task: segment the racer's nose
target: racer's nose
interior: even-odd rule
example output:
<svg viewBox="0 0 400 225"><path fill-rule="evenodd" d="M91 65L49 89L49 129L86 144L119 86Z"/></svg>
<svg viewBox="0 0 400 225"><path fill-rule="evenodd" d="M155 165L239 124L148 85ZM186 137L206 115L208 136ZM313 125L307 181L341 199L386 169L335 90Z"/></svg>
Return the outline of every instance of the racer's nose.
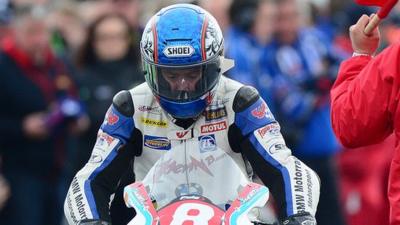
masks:
<svg viewBox="0 0 400 225"><path fill-rule="evenodd" d="M181 91L194 91L195 89L193 84L187 79L183 77L177 82L176 86L176 90Z"/></svg>

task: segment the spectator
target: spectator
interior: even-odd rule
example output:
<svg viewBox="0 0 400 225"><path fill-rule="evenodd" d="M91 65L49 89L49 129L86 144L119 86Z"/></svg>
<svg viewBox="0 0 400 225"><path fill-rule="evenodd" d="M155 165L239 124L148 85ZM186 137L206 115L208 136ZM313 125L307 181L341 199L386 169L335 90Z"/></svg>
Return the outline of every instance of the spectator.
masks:
<svg viewBox="0 0 400 225"><path fill-rule="evenodd" d="M230 24L230 21L228 13L231 3L232 5L232 0L221 0L217 1L213 0L199 0L198 3L200 7L202 7L211 13L216 19L220 25L222 31L225 32L228 28Z"/></svg>
<svg viewBox="0 0 400 225"><path fill-rule="evenodd" d="M264 51L267 51L275 29L276 9L276 5L274 0L253 0L249 1L241 0L234 0L230 8L229 13L231 25L226 34L226 51L227 57L235 60L235 67L228 72L228 76L245 84L254 86L269 103L270 110L274 112L274 107L270 97L269 91L271 86L269 71L261 69L261 58Z"/></svg>
<svg viewBox="0 0 400 225"><path fill-rule="evenodd" d="M0 102L3 106L0 115L0 147L3 160L3 168L4 174L10 185L12 195L5 209L7 218L2 218L0 224L15 225L40 225L44 224L55 225L60 224L62 212L62 203L60 197L60 192L64 187L60 186L65 182L60 175L64 167L65 141L69 134L85 129L84 115L74 93L74 85L63 65L49 49L49 32L46 26L46 11L42 8L27 6L18 10L12 24L13 36L4 41L1 47L0 56L0 75L2 82L0 82Z"/></svg>
<svg viewBox="0 0 400 225"><path fill-rule="evenodd" d="M78 55L77 64L79 70L77 78L80 85L80 94L87 107L88 113L92 123L82 140L80 149L87 149L87 156L83 157L86 162L88 156L89 158L91 148L96 144L87 140L95 140L97 135L97 131L104 119L104 113L108 108L113 96L119 91L124 89L128 89L140 83L145 82L140 69L139 60L139 54L136 43L133 43L131 37L131 29L126 19L121 15L113 13L109 13L101 16L88 26L88 35Z"/></svg>
<svg viewBox="0 0 400 225"><path fill-rule="evenodd" d="M398 113L399 73L399 56L400 52L399 43L391 45L375 57L371 57L375 54L379 45L380 37L378 29L374 30L372 34L368 36L364 34L364 29L371 18L364 14L355 25L351 26L350 31L351 42L354 52L353 57L343 62L341 65L336 82L331 91L332 101L332 121L333 127L337 136L345 146L352 148L366 146L373 144L379 144L381 148L385 147L382 142L393 134L395 139L394 144L394 156L392 159L389 176L389 190L388 192L390 204L390 224L395 225L400 224L400 194L399 189L400 185L399 138L399 125L396 119ZM363 167L371 167L375 159L369 159L361 162ZM387 147L392 148L393 144Z"/></svg>
<svg viewBox="0 0 400 225"><path fill-rule="evenodd" d="M112 12L117 13L125 17L129 23L131 27L135 29L139 27L140 27L140 23L139 18L141 7L141 1L139 0L101 0L99 6L100 12L104 13L108 13ZM140 30L139 33L141 32Z"/></svg>
<svg viewBox="0 0 400 225"><path fill-rule="evenodd" d="M0 43L3 38L3 37L7 35L8 31L8 25L11 18L10 7L10 2L7 0L2 0L4 1L0 1Z"/></svg>
<svg viewBox="0 0 400 225"><path fill-rule="evenodd" d="M387 180L394 149L395 141L394 134L381 143L357 148L346 149L340 153L338 158L343 207L347 221L349 225L356 225L360 224L367 225L372 225L376 224L387 225L389 222L389 203L387 197ZM336 48L341 49L342 54L346 56L344 59L350 58L353 52L348 31L348 27L357 22L361 15L366 14L370 15L373 11L369 8L352 4L340 13L342 23L340 27L342 31L337 35L335 43ZM369 166L366 166L362 163L353 163L361 158L367 158Z"/></svg>
<svg viewBox="0 0 400 225"><path fill-rule="evenodd" d="M319 225L338 225L344 224L344 220L339 203L336 166L334 157L340 148L336 140L329 122L329 91L331 82L335 75L332 71L335 65L334 57L330 55L330 50L326 43L324 36L313 27L303 27L297 0L279 0L278 5L278 16L276 28L276 35L270 51L266 51L265 62L261 64L274 67L266 69L272 70L272 94L276 104L277 116L282 123L282 130L288 145L296 156L305 161L319 174L321 181L321 196L316 217Z"/></svg>
<svg viewBox="0 0 400 225"><path fill-rule="evenodd" d="M73 61L76 56L77 51L83 43L85 36L85 27L83 19L78 11L78 5L73 3L68 4L64 3L59 5L55 7L50 16L49 21L51 32L51 41L52 47L57 55L64 57L69 62Z"/></svg>
<svg viewBox="0 0 400 225"><path fill-rule="evenodd" d="M104 119L104 113L108 108L113 96L121 90L129 89L143 82L144 78L140 68L138 47L133 38L133 31L127 20L124 16L116 13L106 13L89 25L88 30L88 35L79 53L77 62L79 71L77 79L80 85L80 94L82 99L86 105L91 120L91 124L89 129L80 141L79 154L76 166L76 169L82 167L89 157L96 140L97 132ZM122 191L123 185L121 185L121 192L117 192L117 199L121 198L118 203L121 208L115 211L117 214L123 210L128 210L125 206L122 199ZM118 222L124 215L113 216L113 224L123 224L123 222ZM127 173L128 184L133 181L133 173Z"/></svg>

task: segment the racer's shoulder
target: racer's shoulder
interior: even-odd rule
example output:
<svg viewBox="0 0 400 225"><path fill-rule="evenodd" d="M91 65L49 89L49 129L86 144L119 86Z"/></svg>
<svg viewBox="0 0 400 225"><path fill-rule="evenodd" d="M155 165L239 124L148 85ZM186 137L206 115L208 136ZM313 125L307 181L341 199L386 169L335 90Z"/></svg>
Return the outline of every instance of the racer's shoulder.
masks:
<svg viewBox="0 0 400 225"><path fill-rule="evenodd" d="M143 83L129 90L125 90L121 91L114 96L113 102L114 106L116 106L118 110L123 110L128 114L125 116L133 116L133 113L138 116L145 111L151 108L158 108L159 106L150 88L147 83Z"/></svg>
<svg viewBox="0 0 400 225"><path fill-rule="evenodd" d="M230 101L231 105L232 103L232 108L234 112L240 112L247 108L254 103L260 98L260 96L258 92L254 87L242 84L243 83L238 82L226 77L222 77L221 81L222 85L222 89L224 93L225 97L226 95Z"/></svg>

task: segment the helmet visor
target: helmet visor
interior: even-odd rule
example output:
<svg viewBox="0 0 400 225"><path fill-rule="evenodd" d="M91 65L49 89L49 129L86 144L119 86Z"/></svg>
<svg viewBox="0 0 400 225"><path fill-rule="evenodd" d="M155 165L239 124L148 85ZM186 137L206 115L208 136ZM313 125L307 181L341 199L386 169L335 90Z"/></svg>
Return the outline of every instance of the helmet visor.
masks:
<svg viewBox="0 0 400 225"><path fill-rule="evenodd" d="M198 99L202 97L215 86L219 79L220 75L220 60L215 60L204 64L182 67L172 67L157 65L151 65L147 64L146 74L146 78L153 91L158 95L169 100L176 102L189 102Z"/></svg>

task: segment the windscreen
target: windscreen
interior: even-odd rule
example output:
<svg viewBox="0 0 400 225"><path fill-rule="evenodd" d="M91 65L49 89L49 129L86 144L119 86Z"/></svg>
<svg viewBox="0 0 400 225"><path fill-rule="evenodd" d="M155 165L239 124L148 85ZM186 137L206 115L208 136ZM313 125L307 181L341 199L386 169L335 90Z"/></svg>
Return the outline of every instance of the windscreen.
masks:
<svg viewBox="0 0 400 225"><path fill-rule="evenodd" d="M213 203L222 209L225 209L226 205L235 199L242 188L249 183L247 176L245 176L232 158L228 154L211 143L214 140L207 140L195 141L187 140L177 147L173 148L167 153L159 159L146 176L143 181L144 184L157 209L161 208L180 196L191 195L199 195L207 198Z"/></svg>

